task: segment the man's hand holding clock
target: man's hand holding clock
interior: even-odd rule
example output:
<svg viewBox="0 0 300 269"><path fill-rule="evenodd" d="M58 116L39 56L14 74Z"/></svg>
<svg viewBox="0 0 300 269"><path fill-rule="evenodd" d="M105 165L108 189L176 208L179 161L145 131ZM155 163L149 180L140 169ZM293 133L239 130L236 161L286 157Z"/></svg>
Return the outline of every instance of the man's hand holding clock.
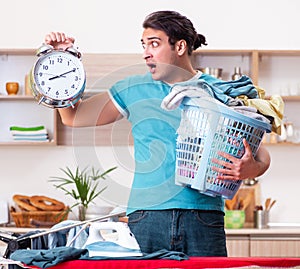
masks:
<svg viewBox="0 0 300 269"><path fill-rule="evenodd" d="M51 32L45 36L45 44L53 46L55 50L65 50L68 48L73 47L75 40L73 37L69 37L67 36L63 33L57 32L58 33Z"/></svg>
<svg viewBox="0 0 300 269"><path fill-rule="evenodd" d="M53 108L62 108L71 106L73 107L80 99L84 91L86 78L84 69L81 60L81 55L73 46L74 39L66 37L63 35L51 35L51 33L45 37L46 44L40 47L37 53L38 58L32 69L30 76L30 81L33 94L36 99L43 105Z"/></svg>

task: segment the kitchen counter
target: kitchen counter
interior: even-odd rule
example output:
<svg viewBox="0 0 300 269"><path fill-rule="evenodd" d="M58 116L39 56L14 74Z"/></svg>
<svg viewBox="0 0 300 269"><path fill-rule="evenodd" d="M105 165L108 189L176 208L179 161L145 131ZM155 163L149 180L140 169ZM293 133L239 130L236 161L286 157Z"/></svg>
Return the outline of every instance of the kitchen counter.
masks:
<svg viewBox="0 0 300 269"><path fill-rule="evenodd" d="M283 228L269 228L261 229L251 228L231 229L225 229L226 235L230 236L231 235L238 235L243 236L241 235L250 236L272 236L272 235L276 236L280 235L291 236L299 236L300 238L300 227L285 227Z"/></svg>
<svg viewBox="0 0 300 269"><path fill-rule="evenodd" d="M19 233L25 233L36 230L44 230L48 228L26 228L20 227L10 226L8 227L0 227L0 231L6 232Z"/></svg>
<svg viewBox="0 0 300 269"><path fill-rule="evenodd" d="M267 257L300 257L300 227L286 227L275 227L263 229L250 228L232 229L225 229L227 241L228 257L256 257L260 256ZM42 229L32 228L3 227L1 226L0 231L7 232L26 233L35 230L47 230L47 228ZM6 248L6 244L1 241L0 244L0 253L3 254Z"/></svg>
<svg viewBox="0 0 300 269"><path fill-rule="evenodd" d="M225 229L226 235L269 235L267 236L274 235L299 235L300 238L300 226L298 227L276 227L261 229L251 228L231 229ZM21 233L25 233L36 230L47 230L50 228L29 228L9 227L0 227L0 231L12 232Z"/></svg>

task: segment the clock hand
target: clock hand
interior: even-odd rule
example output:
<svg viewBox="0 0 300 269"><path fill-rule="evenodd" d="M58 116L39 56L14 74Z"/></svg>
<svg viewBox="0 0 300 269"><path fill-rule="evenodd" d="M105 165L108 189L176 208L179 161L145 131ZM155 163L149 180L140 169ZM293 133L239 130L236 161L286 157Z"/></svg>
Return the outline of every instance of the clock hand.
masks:
<svg viewBox="0 0 300 269"><path fill-rule="evenodd" d="M49 80L52 80L63 76L69 73L77 71L76 70L76 68L71 69L73 70L68 71L56 76L49 78Z"/></svg>
<svg viewBox="0 0 300 269"><path fill-rule="evenodd" d="M41 74L51 76L57 76L55 74L49 73L44 73L44 72ZM64 75L61 77L66 77Z"/></svg>

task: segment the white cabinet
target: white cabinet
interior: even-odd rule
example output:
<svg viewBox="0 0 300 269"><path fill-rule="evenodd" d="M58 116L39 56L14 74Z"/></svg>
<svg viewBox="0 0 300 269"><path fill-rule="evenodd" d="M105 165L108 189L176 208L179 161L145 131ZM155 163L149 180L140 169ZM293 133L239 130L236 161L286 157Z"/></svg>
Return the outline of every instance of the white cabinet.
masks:
<svg viewBox="0 0 300 269"><path fill-rule="evenodd" d="M262 236L264 237L255 237L251 238L250 251L250 255L253 257L257 257L261 256L266 257L300 257L300 237L298 236L293 237L289 236L283 236L277 237L279 236L268 237Z"/></svg>
<svg viewBox="0 0 300 269"><path fill-rule="evenodd" d="M250 255L250 243L249 236L245 235L246 236L227 236L226 241L228 257L249 257Z"/></svg>
<svg viewBox="0 0 300 269"><path fill-rule="evenodd" d="M300 233L299 229L282 229L246 229L228 230L228 228L226 232L227 246L228 256L231 257L300 257Z"/></svg>

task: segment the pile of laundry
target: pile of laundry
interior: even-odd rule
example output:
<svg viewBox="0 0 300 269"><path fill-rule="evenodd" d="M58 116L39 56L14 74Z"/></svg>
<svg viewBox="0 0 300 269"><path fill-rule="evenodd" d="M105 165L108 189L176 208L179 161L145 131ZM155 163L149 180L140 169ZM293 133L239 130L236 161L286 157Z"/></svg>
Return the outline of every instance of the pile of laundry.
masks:
<svg viewBox="0 0 300 269"><path fill-rule="evenodd" d="M34 266L41 268L47 268L66 261L73 260L92 260L115 259L161 259L184 260L188 259L187 255L181 252L164 250L166 249L159 250L153 253L142 253L134 236L125 222L114 221L114 217L124 214L119 212L107 216L110 220L106 221L100 220L96 222L84 221L82 222L70 220L63 221L53 226L50 230L44 231L32 231L19 236L12 240L5 238L5 242L9 244L4 257L14 261L19 261L25 265ZM0 232L0 239L4 241L2 237Z"/></svg>
<svg viewBox="0 0 300 269"><path fill-rule="evenodd" d="M281 133L281 127L284 110L284 103L280 95L274 95L267 99L265 99L265 93L264 89L254 85L249 77L244 75L239 79L231 81L213 80L210 84L210 79L205 79L206 74L202 74L200 79L195 79L174 84L171 89L169 94L164 98L161 104L161 107L166 110L173 110L179 107L185 97L192 98L193 102L197 103L197 98L210 97L215 99L239 112L247 115L247 116L255 114L256 116L263 115L269 121L272 126L272 131L280 135Z"/></svg>

